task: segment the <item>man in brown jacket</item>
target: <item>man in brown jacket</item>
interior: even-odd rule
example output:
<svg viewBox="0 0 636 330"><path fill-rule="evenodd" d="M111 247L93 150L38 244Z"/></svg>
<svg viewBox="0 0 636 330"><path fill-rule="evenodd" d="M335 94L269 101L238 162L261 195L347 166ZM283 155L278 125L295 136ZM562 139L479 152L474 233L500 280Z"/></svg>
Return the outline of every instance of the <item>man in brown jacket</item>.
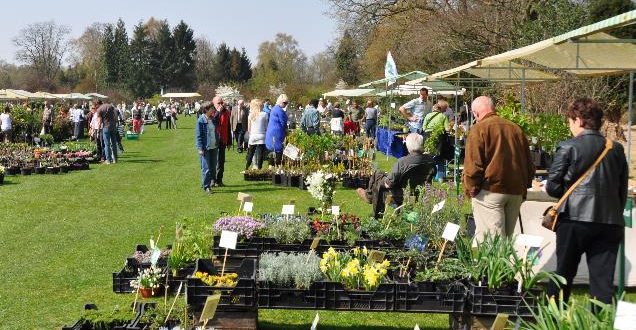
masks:
<svg viewBox="0 0 636 330"><path fill-rule="evenodd" d="M472 110L478 122L470 131L467 139L464 163L463 181L465 193L472 198L472 205L476 226L475 239L480 242L486 233L499 234L506 236L512 236L519 214L521 204L527 193L527 189L531 184L534 174L534 168L531 158L528 142L521 128L517 125L496 115L492 98L480 95L472 104Z"/></svg>

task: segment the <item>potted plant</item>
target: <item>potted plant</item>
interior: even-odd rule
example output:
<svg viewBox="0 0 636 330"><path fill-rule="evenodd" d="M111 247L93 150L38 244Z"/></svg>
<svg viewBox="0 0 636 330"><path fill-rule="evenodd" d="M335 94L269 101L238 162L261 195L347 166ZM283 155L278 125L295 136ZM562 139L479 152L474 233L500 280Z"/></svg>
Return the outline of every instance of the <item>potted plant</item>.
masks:
<svg viewBox="0 0 636 330"><path fill-rule="evenodd" d="M265 228L265 224L252 217L248 216L229 216L227 217L223 217L218 219L214 225L214 231L220 232L224 230L229 231L237 232L240 237L244 237L249 239L256 235L257 232L262 229Z"/></svg>
<svg viewBox="0 0 636 330"><path fill-rule="evenodd" d="M158 295L160 293L161 279L165 276L161 268L154 266L150 266L152 267L143 270L139 269L139 273L136 279L130 282L131 287L137 289L143 298L149 298L152 296Z"/></svg>

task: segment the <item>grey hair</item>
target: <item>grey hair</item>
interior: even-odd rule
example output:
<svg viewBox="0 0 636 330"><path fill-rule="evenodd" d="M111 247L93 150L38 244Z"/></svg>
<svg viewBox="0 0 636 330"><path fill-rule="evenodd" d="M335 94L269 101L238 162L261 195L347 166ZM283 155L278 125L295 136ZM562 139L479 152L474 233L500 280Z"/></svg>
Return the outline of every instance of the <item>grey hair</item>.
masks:
<svg viewBox="0 0 636 330"><path fill-rule="evenodd" d="M411 133L406 137L405 141L407 149L409 153L422 153L423 151L423 138L424 137L419 134L415 133Z"/></svg>

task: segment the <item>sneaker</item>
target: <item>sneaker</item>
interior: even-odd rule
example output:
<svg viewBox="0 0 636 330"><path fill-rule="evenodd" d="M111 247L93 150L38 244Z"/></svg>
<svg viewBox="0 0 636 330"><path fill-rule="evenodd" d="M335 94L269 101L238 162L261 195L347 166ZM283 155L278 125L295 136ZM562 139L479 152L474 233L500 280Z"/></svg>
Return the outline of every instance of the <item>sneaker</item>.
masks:
<svg viewBox="0 0 636 330"><path fill-rule="evenodd" d="M107 164L107 165L111 164L111 162L107 160L103 162L105 163L103 164Z"/></svg>
<svg viewBox="0 0 636 330"><path fill-rule="evenodd" d="M209 195L213 194L212 193L212 190L209 188L205 188L205 192Z"/></svg>

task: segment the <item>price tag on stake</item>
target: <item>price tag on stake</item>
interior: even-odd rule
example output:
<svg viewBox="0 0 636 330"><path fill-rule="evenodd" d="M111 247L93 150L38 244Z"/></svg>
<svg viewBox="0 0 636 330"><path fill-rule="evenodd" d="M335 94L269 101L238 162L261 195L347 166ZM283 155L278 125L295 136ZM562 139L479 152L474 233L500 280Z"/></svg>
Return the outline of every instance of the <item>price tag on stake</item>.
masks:
<svg viewBox="0 0 636 330"><path fill-rule="evenodd" d="M152 250L150 258L151 265L155 266L160 258L161 252L158 248L154 247L156 248Z"/></svg>
<svg viewBox="0 0 636 330"><path fill-rule="evenodd" d="M449 241L454 241L459 231L460 227L459 225L448 222L446 226L442 235L443 238Z"/></svg>
<svg viewBox="0 0 636 330"><path fill-rule="evenodd" d="M215 313L219 303L221 295L220 293L216 293L212 295L207 297L204 307L201 314L200 320L204 320L206 321L214 318Z"/></svg>
<svg viewBox="0 0 636 330"><path fill-rule="evenodd" d="M377 263L381 263L384 259L386 254L386 252L376 250L372 250L370 251L369 252L368 259Z"/></svg>
<svg viewBox="0 0 636 330"><path fill-rule="evenodd" d="M291 204L289 205L283 205L281 214L282 213L284 215L293 215L295 211L295 205Z"/></svg>
<svg viewBox="0 0 636 330"><path fill-rule="evenodd" d="M414 328L414 330L420 330L420 328L418 324L416 324Z"/></svg>
<svg viewBox="0 0 636 330"><path fill-rule="evenodd" d="M432 210L431 214L441 211L445 204L445 200L444 200L440 202L436 204L435 204Z"/></svg>
<svg viewBox="0 0 636 330"><path fill-rule="evenodd" d="M395 109L396 105L396 103L395 102L391 102L390 107L391 105L391 108Z"/></svg>
<svg viewBox="0 0 636 330"><path fill-rule="evenodd" d="M543 241L543 237L535 235L521 234L519 234L516 239L516 244L519 245L529 247L534 247L538 248L542 246L541 245Z"/></svg>
<svg viewBox="0 0 636 330"><path fill-rule="evenodd" d="M311 330L317 330L317 328L320 318L318 313L317 313L312 323L312 325L310 329Z"/></svg>
<svg viewBox="0 0 636 330"><path fill-rule="evenodd" d="M333 215L335 216L339 216L340 214L340 206L332 206L332 209L331 210Z"/></svg>
<svg viewBox="0 0 636 330"><path fill-rule="evenodd" d="M252 212L253 210L253 202L245 202L243 206L243 210L246 212Z"/></svg>
<svg viewBox="0 0 636 330"><path fill-rule="evenodd" d="M237 195L237 200L240 201L246 202L247 201L251 201L251 195L245 193L239 192Z"/></svg>
<svg viewBox="0 0 636 330"><path fill-rule="evenodd" d="M223 248L230 249L236 249L237 240L238 238L238 233L236 232L222 230L219 246Z"/></svg>
<svg viewBox="0 0 636 330"><path fill-rule="evenodd" d="M317 237L313 239L311 244L310 246L310 250L316 250L317 246L318 247L320 239L320 237Z"/></svg>

